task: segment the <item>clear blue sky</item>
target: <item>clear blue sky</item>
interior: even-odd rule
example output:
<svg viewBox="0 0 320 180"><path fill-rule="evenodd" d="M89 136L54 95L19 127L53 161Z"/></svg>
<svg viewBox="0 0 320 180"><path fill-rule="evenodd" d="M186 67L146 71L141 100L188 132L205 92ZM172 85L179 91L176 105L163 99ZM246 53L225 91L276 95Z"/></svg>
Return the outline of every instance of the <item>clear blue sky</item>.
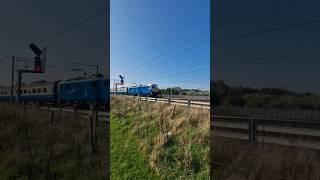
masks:
<svg viewBox="0 0 320 180"><path fill-rule="evenodd" d="M161 88L179 86L183 88L209 89L210 71L209 32L210 24L209 19L210 13L209 0L134 0L111 0L111 27L110 42L111 46L110 73L111 82L121 74L130 85L134 83L140 83L144 84L151 83L157 83ZM168 52L158 58L155 58L165 52Z"/></svg>

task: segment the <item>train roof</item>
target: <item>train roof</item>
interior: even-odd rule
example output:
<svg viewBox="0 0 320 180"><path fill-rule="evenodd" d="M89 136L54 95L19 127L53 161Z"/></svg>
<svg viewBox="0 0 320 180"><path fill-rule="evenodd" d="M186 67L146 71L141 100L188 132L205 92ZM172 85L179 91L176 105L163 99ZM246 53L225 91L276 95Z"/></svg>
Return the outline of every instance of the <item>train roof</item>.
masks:
<svg viewBox="0 0 320 180"><path fill-rule="evenodd" d="M59 84L63 84L76 83L90 81L94 81L98 80L100 81L109 80L105 78L101 78L95 79L97 78L91 78L79 77L77 78L73 78L61 81L60 83L59 81Z"/></svg>

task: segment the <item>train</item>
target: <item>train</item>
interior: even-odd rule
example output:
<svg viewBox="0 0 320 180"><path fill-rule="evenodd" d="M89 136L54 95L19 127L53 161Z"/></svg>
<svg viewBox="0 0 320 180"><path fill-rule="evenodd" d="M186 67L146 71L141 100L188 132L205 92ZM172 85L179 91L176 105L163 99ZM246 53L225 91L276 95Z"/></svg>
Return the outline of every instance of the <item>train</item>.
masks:
<svg viewBox="0 0 320 180"><path fill-rule="evenodd" d="M156 97L160 97L161 95L161 90L159 89L157 84L149 84L147 85L132 86L128 87L120 87L115 89L110 92L113 94L130 95L137 96L145 96Z"/></svg>
<svg viewBox="0 0 320 180"><path fill-rule="evenodd" d="M87 108L89 104L96 103L105 110L109 102L110 93L109 90L109 86L110 80L103 78L95 78L79 77L65 80L53 81L41 81L21 86L20 97L19 101L26 103L31 102L42 103L40 104L49 103L59 105L72 105ZM0 101L10 101L11 93L11 87L0 87ZM18 92L16 87L14 87L13 97L16 98Z"/></svg>

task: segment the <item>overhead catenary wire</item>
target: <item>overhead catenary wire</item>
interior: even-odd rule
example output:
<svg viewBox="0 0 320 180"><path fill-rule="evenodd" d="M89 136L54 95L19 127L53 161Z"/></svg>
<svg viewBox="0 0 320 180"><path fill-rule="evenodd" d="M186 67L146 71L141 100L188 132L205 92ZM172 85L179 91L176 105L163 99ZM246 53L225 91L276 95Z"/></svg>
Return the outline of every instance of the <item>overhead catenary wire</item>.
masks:
<svg viewBox="0 0 320 180"><path fill-rule="evenodd" d="M68 26L60 31L56 32L49 35L47 37L40 40L35 43L39 43L39 44L47 42L64 34L76 28L77 28L83 24L84 24L94 19L99 16L104 14L107 13L108 9L106 8L104 9L99 11L92 15L87 17L76 23L69 26ZM25 48L20 51L16 52L19 53L26 50L28 48Z"/></svg>
<svg viewBox="0 0 320 180"><path fill-rule="evenodd" d="M185 40L170 48L158 55L153 58L152 58L148 60L143 63L139 64L140 65L133 67L135 68L132 68L125 73L126 74L128 75L129 74L146 65L147 64L148 64L157 60L161 57L165 55L182 46L186 44L192 40L196 37L197 37L205 33L209 32L210 29L206 29L206 30L200 32L194 35L186 40Z"/></svg>
<svg viewBox="0 0 320 180"><path fill-rule="evenodd" d="M83 48L90 48L95 46L100 43L101 43L101 39L102 40L105 40L101 37L106 37L106 36L105 32L102 36L101 34L98 38L95 38L92 40L87 41L79 46L76 47L69 50L67 50L51 57L46 59L49 59L47 60L57 59L57 58L65 56L71 53L72 52L74 52L82 49ZM60 61L62 62L56 62L55 64L61 63L66 61ZM105 41L102 41L103 42Z"/></svg>
<svg viewBox="0 0 320 180"><path fill-rule="evenodd" d="M219 19L219 17L214 20L217 22L224 21L224 20L232 18L239 16L240 16L252 13L258 11L272 7L278 6L286 3L290 2L290 0L282 0L282 1L270 3L271 4L264 4L258 7L251 9L250 9L243 11L237 12L227 16L221 17Z"/></svg>
<svg viewBox="0 0 320 180"><path fill-rule="evenodd" d="M320 1L318 0L311 0L309 1L303 2L299 1L297 1L302 3L300 3L292 4L292 5L278 9L271 11L259 14L251 17L247 17L243 18L230 22L219 25L214 26L213 30L220 29L239 23L241 23L252 20L256 20L256 19L270 15L274 15L275 13L279 13L284 12L283 10L299 7L301 7L311 5L315 3L320 3Z"/></svg>
<svg viewBox="0 0 320 180"><path fill-rule="evenodd" d="M2 61L4 60L0 60L1 65L2 64L9 69L13 68L12 67L4 62Z"/></svg>
<svg viewBox="0 0 320 180"><path fill-rule="evenodd" d="M99 57L103 55L104 58L105 54L105 51L100 51L97 53L98 52L91 54L91 53L80 57L78 58L68 58L64 60L64 62L69 61L75 63L81 63L88 62L89 58L92 60L93 59ZM71 66L70 64L66 63L57 63L55 64L48 64L48 67L53 68L58 68L62 66ZM80 60L82 61L79 61Z"/></svg>
<svg viewBox="0 0 320 180"><path fill-rule="evenodd" d="M211 68L209 67L203 67L195 70L187 71L180 72L169 74L163 76L155 77L153 77L158 79L159 78L169 77L181 75L188 74L201 71L209 70Z"/></svg>
<svg viewBox="0 0 320 180"><path fill-rule="evenodd" d="M131 76L136 76L140 74L140 75L145 73L146 72L154 71L162 67L159 65L163 65L168 63L169 62L170 65L170 61L174 60L175 58L180 56L189 52L193 49L201 46L209 42L210 38L206 39L197 44L186 49L181 52L180 52L174 56L169 59L169 61L161 61L159 63L152 66L148 66L150 67L145 70L146 71L141 71L140 73L136 73L133 75Z"/></svg>
<svg viewBox="0 0 320 180"><path fill-rule="evenodd" d="M258 57L254 58L240 59L236 60L222 61L213 63L213 65L217 65L232 64L245 63L250 62L254 62L271 61L277 61L292 57L305 56L320 55L320 51L310 51L308 52L301 52L288 54L282 55L274 56Z"/></svg>
<svg viewBox="0 0 320 180"><path fill-rule="evenodd" d="M157 72L158 73L154 75L163 74L170 72L171 71L172 73L172 68L178 68L175 66L187 66L185 65L192 67L199 65L203 65L201 63L197 63L199 62L198 59L195 61L193 61L189 63L184 62L184 61L192 58L197 57L206 53L208 53L208 50L205 51L200 53L189 57L188 58L184 58L182 62L180 60L179 64L172 64L174 63L167 64L167 69L166 67L164 72L162 67L157 67L159 68L151 70L153 74L155 72ZM145 73L142 73L133 77L136 77L134 78L139 77L145 75ZM160 73L159 71L160 69ZM149 73L151 73L150 71ZM209 62L209 59L208 60ZM181 64L182 63L184 64Z"/></svg>
<svg viewBox="0 0 320 180"><path fill-rule="evenodd" d="M216 42L222 42L235 39L246 37L263 34L271 32L283 30L299 27L307 25L316 24L320 23L320 19L316 19L314 20L304 21L302 22L285 25L277 26L269 28L256 31L243 33L237 35L233 35L228 37L220 38L215 38Z"/></svg>

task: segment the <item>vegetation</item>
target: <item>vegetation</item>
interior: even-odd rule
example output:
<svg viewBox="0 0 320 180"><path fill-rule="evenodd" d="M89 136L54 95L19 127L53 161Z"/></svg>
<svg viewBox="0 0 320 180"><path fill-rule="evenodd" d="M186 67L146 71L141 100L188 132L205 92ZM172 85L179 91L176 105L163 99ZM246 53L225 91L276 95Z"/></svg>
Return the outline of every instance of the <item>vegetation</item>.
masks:
<svg viewBox="0 0 320 180"><path fill-rule="evenodd" d="M136 137L132 136L127 132L128 128L128 121L127 121L112 117L111 124L111 132L112 136L111 145L111 156L110 161L112 162L111 171L111 179L129 179L134 177L138 179L159 179L155 172L151 170L146 159L145 155L139 149L139 143Z"/></svg>
<svg viewBox="0 0 320 180"><path fill-rule="evenodd" d="M304 93L298 93L284 89L278 88L268 88L256 89L249 87L231 87L226 84L223 80L218 80L213 82L212 93L213 101L214 105L221 106L237 106L260 107L266 107L289 108L293 108L316 109L320 109L320 96L316 94L308 92Z"/></svg>
<svg viewBox="0 0 320 180"><path fill-rule="evenodd" d="M254 145L247 142L211 136L211 149L210 151L212 159L211 163L212 169L211 174L213 179L226 179L249 180L271 180L269 179L278 180L288 179L303 180L307 179L310 180L316 180L320 179L320 152L315 150L270 144L258 144Z"/></svg>
<svg viewBox="0 0 320 180"><path fill-rule="evenodd" d="M159 103L147 102L139 102L135 99L128 97L113 96L111 99L111 121L115 123L115 128L119 133L121 132L125 138L118 140L127 145L126 139L132 140L136 139L139 145L138 148L143 153L149 167L163 179L174 179L178 178L195 179L208 179L209 175L209 113L207 110L195 109L177 106L177 107ZM140 169L139 164L129 167L127 171L123 170L122 175L129 173L135 168ZM116 132L112 130L111 139L112 142L111 151L114 151L114 144L119 142L114 142L114 136L117 137ZM132 153L131 148L125 153ZM127 156L124 154L120 154L116 156ZM129 163L130 159L122 163ZM121 130L116 128L121 126ZM112 159L111 164L114 164Z"/></svg>
<svg viewBox="0 0 320 180"><path fill-rule="evenodd" d="M202 91L198 89L183 89L179 87L172 87L174 88L170 88L162 89L161 91L163 95L177 95L194 96L209 96L209 92L207 91Z"/></svg>
<svg viewBox="0 0 320 180"><path fill-rule="evenodd" d="M107 168L108 157L106 152L108 148L106 139L108 138L107 125L100 123L97 128L98 142L98 154L92 154L89 140L88 127L88 121L75 116L67 116L59 114L55 114L54 121L51 121L50 114L46 111L35 109L28 109L24 112L22 106L14 106L1 104L0 107L0 179L105 179L108 177Z"/></svg>

